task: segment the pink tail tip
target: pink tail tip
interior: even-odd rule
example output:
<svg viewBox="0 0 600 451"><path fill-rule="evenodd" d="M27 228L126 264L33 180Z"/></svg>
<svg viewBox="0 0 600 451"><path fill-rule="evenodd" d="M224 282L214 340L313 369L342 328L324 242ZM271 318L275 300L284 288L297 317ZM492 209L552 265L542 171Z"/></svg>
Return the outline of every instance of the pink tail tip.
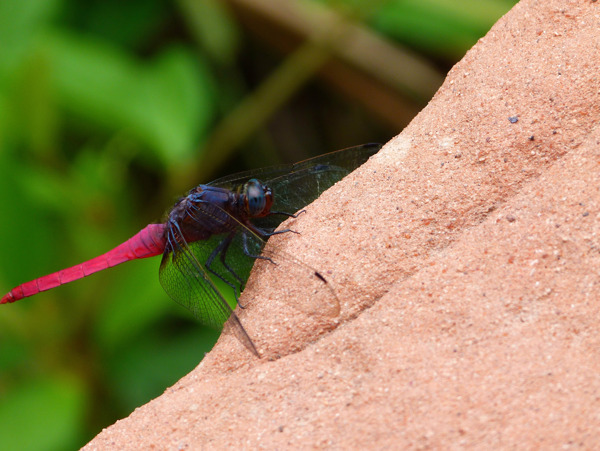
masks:
<svg viewBox="0 0 600 451"><path fill-rule="evenodd" d="M16 300L13 295L12 292L9 292L9 293L3 296L0 300L0 304L3 304L15 302Z"/></svg>

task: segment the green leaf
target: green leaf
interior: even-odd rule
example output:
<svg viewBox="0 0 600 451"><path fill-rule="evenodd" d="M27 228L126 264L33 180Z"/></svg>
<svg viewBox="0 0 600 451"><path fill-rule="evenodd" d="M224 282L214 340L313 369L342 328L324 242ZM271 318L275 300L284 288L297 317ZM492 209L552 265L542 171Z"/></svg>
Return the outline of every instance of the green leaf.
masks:
<svg viewBox="0 0 600 451"><path fill-rule="evenodd" d="M155 40L155 34L160 34L165 22L169 23L171 10L169 3L162 0L129 0L125 2L121 0L90 0L86 1L69 1L65 13L68 23L88 33L103 37L111 41L127 47L133 49L145 46L146 42Z"/></svg>
<svg viewBox="0 0 600 451"><path fill-rule="evenodd" d="M115 275L116 280L105 294L102 309L98 311L95 323L95 336L104 351L112 352L132 338L142 334L144 330L147 330L169 311L176 307L163 290L158 281L158 268L161 256L130 262L119 267L119 271Z"/></svg>
<svg viewBox="0 0 600 451"><path fill-rule="evenodd" d="M135 60L123 52L103 41L71 34L55 32L46 37L43 44L53 69L53 74L60 101L69 111L94 123L114 131L123 131L132 135L156 152L156 157L170 165L193 154L202 135L212 121L213 111L213 88L210 73L189 51L181 48L172 48L163 52L155 61L145 63Z"/></svg>
<svg viewBox="0 0 600 451"><path fill-rule="evenodd" d="M27 171L25 167L11 160L8 153L0 153L0 217L8 219L0 222L0 230L4 236L9 238L0 241L0 265L3 269L1 281L3 288L7 290L28 272L31 276L31 268L42 267L42 262L48 263L57 250L57 241L56 230L52 230L48 227L49 209L44 206L44 200L36 197L35 193L43 193L50 197L58 197L61 191L52 191L61 185L50 185L36 184L35 171ZM23 191L24 186L32 187L32 191ZM37 192L34 187L40 188Z"/></svg>
<svg viewBox="0 0 600 451"><path fill-rule="evenodd" d="M509 10L517 2L513 0L466 0L459 2L448 0L397 0L385 4L377 13L373 21L376 28L400 41L433 54L448 57L448 53L455 58L460 58L479 38L483 36L498 18Z"/></svg>
<svg viewBox="0 0 600 451"><path fill-rule="evenodd" d="M188 27L211 57L225 65L233 65L237 54L240 42L240 38L238 30L228 12L225 4L218 0L205 0L201 1L193 0L179 0L179 4L183 12L183 17L187 21Z"/></svg>
<svg viewBox="0 0 600 451"><path fill-rule="evenodd" d="M29 0L25 1L5 0L0 0L0 46L0 73L13 71L30 49L43 27L55 14L61 2L60 0Z"/></svg>
<svg viewBox="0 0 600 451"><path fill-rule="evenodd" d="M7 394L2 396L0 403L0 449L6 450L35 451L73 449L82 443L85 415L88 402L86 393L76 380L69 378L48 378L24 382Z"/></svg>
<svg viewBox="0 0 600 451"><path fill-rule="evenodd" d="M173 384L196 366L213 346L219 333L208 328L197 328L192 325L192 329L184 332L171 330L160 334L156 332L139 337L136 341L130 341L115 354L107 363L109 367L109 376L112 382L111 390L125 403L123 407L130 411L164 392L165 388Z"/></svg>

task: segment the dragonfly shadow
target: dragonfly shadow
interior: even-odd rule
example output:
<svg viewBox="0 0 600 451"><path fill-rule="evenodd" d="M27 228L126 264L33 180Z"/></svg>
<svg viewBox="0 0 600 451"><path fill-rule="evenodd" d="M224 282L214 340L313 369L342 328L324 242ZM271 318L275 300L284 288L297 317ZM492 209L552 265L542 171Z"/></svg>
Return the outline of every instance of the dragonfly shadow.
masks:
<svg viewBox="0 0 600 451"><path fill-rule="evenodd" d="M266 245L262 255L271 259L257 263L257 269L260 273L261 283L268 288L268 293L271 298L284 302L309 315L330 318L336 318L340 313L340 303L334 290L326 277L319 271L273 245Z"/></svg>

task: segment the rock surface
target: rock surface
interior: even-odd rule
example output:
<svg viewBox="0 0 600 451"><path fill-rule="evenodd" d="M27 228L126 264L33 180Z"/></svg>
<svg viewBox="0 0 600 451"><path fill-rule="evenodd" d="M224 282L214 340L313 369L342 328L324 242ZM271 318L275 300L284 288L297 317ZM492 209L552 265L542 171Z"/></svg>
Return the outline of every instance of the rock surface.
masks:
<svg viewBox="0 0 600 451"><path fill-rule="evenodd" d="M268 277L261 277L261 264L254 273L241 300L249 306L240 316L264 357L256 360L231 334L224 333L214 350L192 372L158 398L100 433L85 449L158 449L327 447L344 448L486 448L594 447L600 440L600 128L600 2L589 0L522 0L451 70L443 86L420 115L376 156L325 194L290 225L302 235L274 237L271 243L299 256L312 267L324 268L339 297L342 312L336 317L308 315L279 297ZM288 281L285 288L294 289L297 281ZM308 296L299 285L298 299Z"/></svg>

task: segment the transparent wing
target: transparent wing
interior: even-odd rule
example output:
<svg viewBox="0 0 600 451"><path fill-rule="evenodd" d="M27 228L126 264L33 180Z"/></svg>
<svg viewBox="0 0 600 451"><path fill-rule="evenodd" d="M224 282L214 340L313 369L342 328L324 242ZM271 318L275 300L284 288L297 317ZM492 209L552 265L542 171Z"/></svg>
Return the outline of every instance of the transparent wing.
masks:
<svg viewBox="0 0 600 451"><path fill-rule="evenodd" d="M311 194L312 199L308 200L302 207L309 203L330 186L367 161L369 157L378 152L382 145L371 143L344 149L322 155L292 164L286 164L241 172L220 178L207 184L230 189L234 189L252 178L258 179L272 188L276 186L296 186L302 183L310 183L313 174L331 172L329 185L321 184L319 189L312 192L317 194Z"/></svg>
<svg viewBox="0 0 600 451"><path fill-rule="evenodd" d="M289 254L279 250L273 246L267 246L263 252L262 256L270 258L263 263L267 268L262 277L270 280L266 282L271 288L270 292L274 298L281 299L304 313L326 317L337 317L340 313L340 304L335 292L324 276L312 267L300 261ZM293 281L300 281L298 284Z"/></svg>
<svg viewBox="0 0 600 451"><path fill-rule="evenodd" d="M374 154L382 147L378 144L370 144L346 149L321 156L293 165L291 172L263 181L272 189L274 200L272 211L278 212L295 213L318 198L321 194L365 162L370 156ZM264 218L258 218L255 222L259 227L270 228L276 228L286 217L281 215L271 215Z"/></svg>
<svg viewBox="0 0 600 451"><path fill-rule="evenodd" d="M222 230L228 230L209 239L190 243L186 241L175 224L168 224L167 248L160 266L159 277L162 286L172 299L190 310L199 321L209 326L219 328L226 323L245 346L257 355L257 350L241 323L210 276L217 277L230 287L237 299L243 288L256 259L260 255L267 266L266 277L272 278L271 285L280 298L290 302L297 308L306 313L329 316L338 316L340 309L339 302L333 290L322 275L314 269L292 256L271 246L265 250L265 242L259 234L260 230L252 230L220 208L218 214L210 210L210 221L221 220ZM200 224L208 220L206 210L196 209L188 213ZM300 281L296 285L289 281Z"/></svg>
<svg viewBox="0 0 600 451"><path fill-rule="evenodd" d="M206 271L202 258L210 251L210 244L213 240L195 243L191 248L175 227L170 227L168 233L168 241L170 249L166 250L162 259L159 272L159 280L164 289L171 298L191 311L200 322L211 327L220 328L226 323L238 338L251 352L260 357L258 351L236 315L231 308Z"/></svg>

